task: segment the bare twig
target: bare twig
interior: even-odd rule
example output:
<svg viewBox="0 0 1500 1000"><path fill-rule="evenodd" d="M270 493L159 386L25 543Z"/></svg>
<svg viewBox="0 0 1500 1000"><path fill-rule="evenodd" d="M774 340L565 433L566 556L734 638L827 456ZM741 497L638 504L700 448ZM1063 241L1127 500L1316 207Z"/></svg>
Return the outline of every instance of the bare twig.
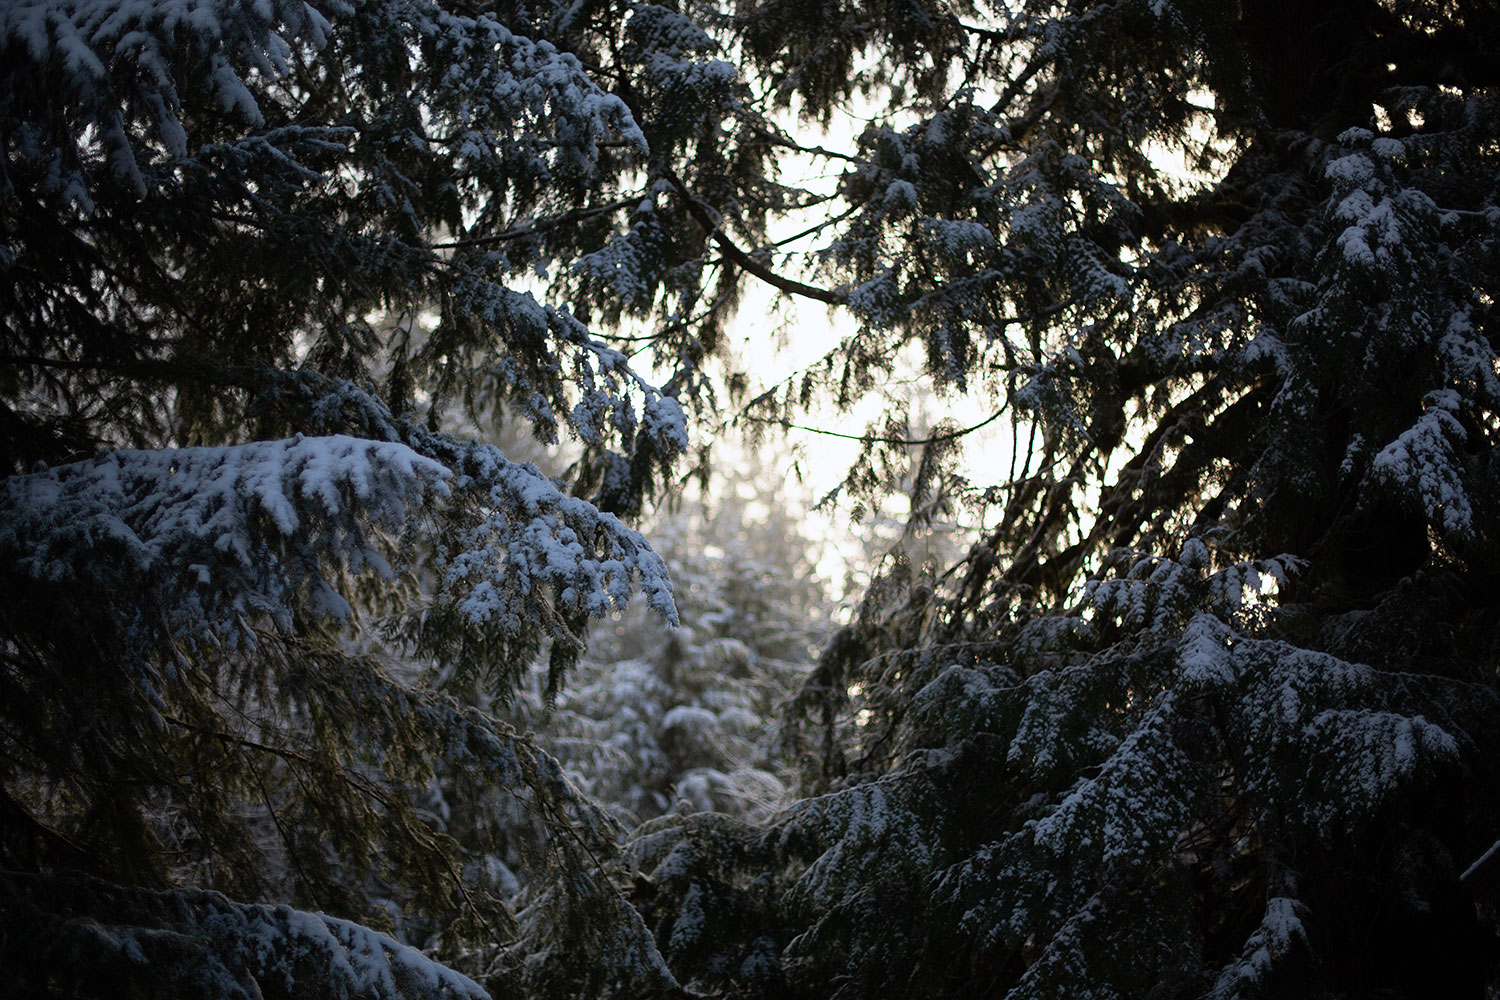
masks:
<svg viewBox="0 0 1500 1000"><path fill-rule="evenodd" d="M684 201L690 213L709 236L720 248L728 259L743 270L782 291L834 305L843 305L847 300L847 294L810 285L780 275L753 258L730 239L718 224L710 207L695 197L674 171L667 170L666 177Z"/></svg>

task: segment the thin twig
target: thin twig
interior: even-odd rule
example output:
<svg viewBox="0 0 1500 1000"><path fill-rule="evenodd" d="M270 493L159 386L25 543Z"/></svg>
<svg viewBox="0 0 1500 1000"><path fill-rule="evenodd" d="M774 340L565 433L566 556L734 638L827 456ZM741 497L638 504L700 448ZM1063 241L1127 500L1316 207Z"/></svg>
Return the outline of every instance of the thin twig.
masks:
<svg viewBox="0 0 1500 1000"><path fill-rule="evenodd" d="M448 249L489 245L537 235L552 229L616 211L638 202L646 195L642 192L622 198L608 204L585 209L576 209L544 222L516 227L502 232L480 237L427 244L428 249Z"/></svg>
<svg viewBox="0 0 1500 1000"><path fill-rule="evenodd" d="M798 424L777 418L761 417L749 414L741 414L740 419L798 430L830 437L867 443L880 443L901 446L922 446L954 440L979 430L995 421L1005 413L1009 404L1007 400L995 413L973 425L919 439L909 439L872 435L856 435Z"/></svg>
<svg viewBox="0 0 1500 1000"><path fill-rule="evenodd" d="M728 258L743 270L782 291L835 305L844 305L847 300L847 294L810 285L779 275L752 257L730 239L722 230L709 206L695 197L674 171L667 170L666 177L684 201L689 211L705 232L721 249Z"/></svg>

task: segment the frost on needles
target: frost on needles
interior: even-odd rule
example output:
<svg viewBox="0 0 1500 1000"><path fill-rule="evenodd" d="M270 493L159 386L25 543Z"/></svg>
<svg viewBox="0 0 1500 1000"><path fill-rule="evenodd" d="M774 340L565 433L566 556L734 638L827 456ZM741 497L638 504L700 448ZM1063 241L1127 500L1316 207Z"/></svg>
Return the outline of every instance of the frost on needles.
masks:
<svg viewBox="0 0 1500 1000"><path fill-rule="evenodd" d="M512 239L540 219L615 203L650 147L625 100L600 87L550 20L429 2L103 3L51 0L0 9L0 355L4 369L0 560L3 625L0 905L6 985L25 995L80 994L484 996L483 988L420 952L461 957L488 989L525 982L536 935L615 940L619 956L583 964L593 978L671 985L646 932L622 901L613 824L530 739L475 705L476 687L503 697L541 654L559 677L582 651L586 624L641 594L658 619L676 621L665 565L625 521L689 444L682 407L554 296L517 288L551 263L603 249L612 234L563 226ZM583 473L557 482L473 432L474 423L517 414L541 439L577 441ZM490 810L463 841L425 806L432 787L454 776L493 789L519 808ZM526 876L525 897L493 876L502 857Z"/></svg>
<svg viewBox="0 0 1500 1000"><path fill-rule="evenodd" d="M110 452L103 458L7 479L0 514L0 549L15 568L38 583L67 592L135 594L141 609L158 608L162 618L140 622L156 638L186 643L254 641L244 622L264 616L288 630L297 610L346 622L352 610L332 582L366 569L388 583L396 577L394 542L432 536L436 508L466 492L490 509L452 544L444 545L434 558L442 592L472 624L515 635L537 620L539 604L528 604L528 595L550 594L554 607L598 617L624 604L635 589L645 590L653 607L670 620L676 617L665 567L639 535L582 501L566 497L532 465L507 462L496 449L459 448L461 474L405 445L339 435L210 448Z"/></svg>
<svg viewBox="0 0 1500 1000"><path fill-rule="evenodd" d="M1500 16L1485 2L1126 0L1105 3L590 2L22 0L0 6L0 666L0 932L0 974L23 995L111 994L110 969L137 992L402 993L658 998L1482 996L1500 984L1494 894L1463 875L1500 837L1500 744L1494 656L1500 619L1500 313ZM833 495L853 515L907 511L868 567L846 621L814 657L805 632L716 608L726 571L683 560L689 630L670 643L587 643L587 624L637 596L660 619L676 607L661 563L631 524L661 503L717 426L789 429L858 446ZM732 318L752 286L812 307L792 336L837 327L836 343L789 374L737 363ZM550 474L511 458L526 437L567 450ZM787 758L747 740L777 731ZM533 739L503 719L554 726Z"/></svg>

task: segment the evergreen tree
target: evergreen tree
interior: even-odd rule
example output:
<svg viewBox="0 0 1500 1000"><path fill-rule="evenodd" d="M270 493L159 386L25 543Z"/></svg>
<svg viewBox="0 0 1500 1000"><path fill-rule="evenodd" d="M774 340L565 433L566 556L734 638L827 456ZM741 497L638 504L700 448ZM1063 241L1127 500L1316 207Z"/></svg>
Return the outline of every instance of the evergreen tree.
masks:
<svg viewBox="0 0 1500 1000"><path fill-rule="evenodd" d="M672 811L707 812L764 819L789 801L798 741L783 717L828 629L827 606L812 560L817 547L801 534L788 508L785 487L772 482L763 467L752 473L728 473L714 492L718 499L690 501L656 520L647 530L671 572L682 627L668 631L636 609L627 610L616 623L593 630L590 648L555 701L530 727L582 788L630 827Z"/></svg>
<svg viewBox="0 0 1500 1000"><path fill-rule="evenodd" d="M0 7L0 330L6 484L0 507L4 632L0 960L21 995L113 992L479 994L406 945L438 945L494 988L671 996L681 983L742 994L968 996L1480 995L1500 982L1494 915L1463 896L1459 875L1500 836L1496 673L1499 374L1494 338L1500 254L1500 15L1471 0L964 2L628 4L42 1ZM582 625L638 591L672 617L663 564L626 526L688 443L684 415L732 404L747 423L800 423L809 407L853 409L916 354L934 395L982 400L1015 434L1003 474L969 483L953 463L971 428L950 421L916 433L895 409L871 426L843 492L866 502L907 474L915 534L941 505L966 496L988 529L956 566L934 570L897 552L855 619L826 645L799 705L828 737L809 793L771 821L709 813L650 820L615 854L618 829L533 743L451 695L512 685L542 653L558 679L580 656ZM775 386L721 367L724 325L748 279L849 315L858 328L821 362ZM456 405L481 418L508 404L546 438L567 433L583 448L565 489L481 441L436 430ZM457 840L426 807L442 770L513 791L517 808ZM488 864L530 837L537 871L518 911ZM791 122L835 122L851 106L875 109L848 148L798 141ZM841 172L832 190L800 189L776 170L791 151ZM630 369L633 349L650 349L658 384ZM628 864L651 877L632 897Z"/></svg>
<svg viewBox="0 0 1500 1000"><path fill-rule="evenodd" d="M43 2L0 7L0 356L4 483L0 493L0 831L0 957L7 996L203 995L483 996L482 988L412 948L437 948L495 986L527 973L515 953L598 938L582 976L627 989L672 987L611 860L617 829L529 739L447 693L478 676L503 689L544 649L558 672L578 658L584 625L641 593L658 615L676 621L664 565L612 511L631 514L687 440L682 409L567 309L517 287L551 261L610 252L609 230L589 223L628 201L650 149L626 102L596 86L578 55L540 37L566 14L431 3ZM519 801L541 840L530 854L555 891L513 914L484 870L485 841L459 844L423 807L436 773L452 768ZM436 430L455 404L481 416L510 404L547 440L565 430L583 445L587 471L569 491L485 442Z"/></svg>
<svg viewBox="0 0 1500 1000"><path fill-rule="evenodd" d="M668 630L647 611L635 606L594 629L588 650L559 689L543 663L507 702L482 689L470 692L473 702L533 733L537 746L555 757L567 776L627 830L655 817L710 812L720 817L759 822L789 802L800 741L781 715L805 674L809 660L827 630L826 604L811 561L818 547L804 538L782 499L787 493L757 462L754 471L724 474L712 502L695 498L650 519L649 532L671 571L682 627ZM550 876L528 858L548 833L528 820L529 804L459 768L440 771L425 806L447 833L474 851L493 888L526 915L551 891ZM579 979L580 954L533 937L494 959L503 970L507 958L528 963L527 980L546 989L586 995L599 986ZM630 882L631 899L649 915L655 886L637 871Z"/></svg>
<svg viewBox="0 0 1500 1000"><path fill-rule="evenodd" d="M1498 14L1482 3L1126 3L758 7L740 22L773 98L816 111L870 83L891 101L848 151L812 151L845 166L819 258L827 301L846 306L860 326L820 367L755 399L749 418L789 422L810 397L850 406L918 344L934 390L988 397L1016 434L1000 481L961 481L950 456L969 429L953 423L925 436L923 496L966 492L989 528L959 564L931 575L900 559L822 656L812 684L844 721L823 782L773 823L754 828L704 816L640 830L632 850L660 888L650 915L667 959L682 980L770 996L1482 996L1500 981L1494 908L1466 894L1460 876L1496 839L1500 732L1495 674L1500 406L1495 303L1500 261ZM877 494L913 437L898 412L871 426L847 490Z"/></svg>

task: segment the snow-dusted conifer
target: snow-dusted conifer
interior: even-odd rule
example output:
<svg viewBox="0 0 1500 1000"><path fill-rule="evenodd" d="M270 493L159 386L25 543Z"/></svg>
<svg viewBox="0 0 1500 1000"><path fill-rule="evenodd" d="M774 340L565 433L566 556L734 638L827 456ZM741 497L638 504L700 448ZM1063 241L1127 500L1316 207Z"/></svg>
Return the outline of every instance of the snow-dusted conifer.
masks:
<svg viewBox="0 0 1500 1000"><path fill-rule="evenodd" d="M1500 249L1494 9L1484 4L1128 3L824 6L805 16L773 2L747 16L746 45L761 58L769 92L815 113L871 81L892 88L852 147L809 151L845 172L819 241L822 288L787 289L848 307L860 328L823 361L753 400L752 418L792 424L809 398L852 408L919 347L933 387L981 399L1016 432L993 477L963 481L946 455L968 431L956 422L917 436L891 411L872 424L846 493L877 495L916 438L926 438L933 476L987 525L961 563L926 575L900 563L824 653L812 683L841 721L822 787L761 828L705 817L658 825L637 843L643 866L657 865L663 934L715 942L692 975L766 996L1026 997L1476 995L1495 984L1494 915L1464 896L1458 877L1500 829L1492 788L1500 767L1493 566L1500 523L1493 463L1500 413L1494 306Z"/></svg>
<svg viewBox="0 0 1500 1000"><path fill-rule="evenodd" d="M7 991L20 995L483 996L483 989L413 949L512 946L545 920L569 922L635 956L637 984L671 987L650 938L620 893L614 826L526 736L433 687L412 663L512 683L544 648L559 671L578 658L586 621L620 610L638 592L659 617L676 620L665 565L617 515L631 515L687 441L683 408L580 320L588 299L542 301L521 286L550 265L608 252L610 211L629 200L653 149L629 104L595 82L562 10L497 10L437 2L289 3L39 0L0 9L0 465L0 591L4 596L0 693L0 949ZM424 808L426 792L442 768L509 792L550 844L531 855L560 891L519 923L478 863L484 844L459 844ZM565 434L582 443L586 474L563 486L484 442L436 430L454 404L481 413L510 405L546 440ZM690 76L694 45L667 45Z"/></svg>
<svg viewBox="0 0 1500 1000"><path fill-rule="evenodd" d="M35 992L58 988L26 941L59 935L121 953L193 927L200 973L145 961L154 983L209 983L219 966L275 992L257 941L330 971L330 992L362 986L370 964L309 943L316 920L245 908L278 899L369 923L390 903L401 932L470 956L493 985L668 995L680 981L764 996L1348 995L1494 989L1494 915L1462 897L1458 876L1500 830L1495 639L1497 353L1500 20L1490 4L1167 0L1060 3L445 4L434 0L249 4L35 0L0 10L0 303L4 491L3 888L38 905L3 909L5 962ZM794 424L815 404L851 410L916 358L936 394L968 395L993 416L916 434L896 409L875 420L843 493L870 500L919 447L914 531L938 504L967 496L986 529L947 572L900 563L824 650L802 704L823 711L824 769L808 795L765 824L712 813L655 819L629 845L650 886L630 897L613 825L531 741L390 669L389 652L439 665L443 684L517 677L548 644L559 673L579 656L579 624L637 589L669 608L661 564L624 525L688 442L685 415L729 399L746 422ZM707 373L745 280L848 314L857 329L824 359L769 387L740 372L718 396ZM518 915L504 907L503 830L461 846L428 811L438 757L514 791L556 873ZM490 447L433 430L454 407L491 414L499 404L584 448L566 491ZM962 479L951 459L973 427L1015 431L991 477ZM832 122L851 106L871 109L853 142L799 143L790 120ZM787 149L831 167L838 183L800 190L776 176ZM415 969L384 940L318 919L341 948ZM240 955L173 906L246 928ZM652 386L629 366L642 337L665 377ZM110 902L131 928L92 935ZM795 216L802 236L776 242L768 223ZM66 870L77 893L28 889Z"/></svg>
<svg viewBox="0 0 1500 1000"><path fill-rule="evenodd" d="M680 510L659 517L649 533L671 570L682 627L669 632L637 611L595 631L591 647L547 717L542 740L588 792L631 827L668 812L712 812L763 819L787 803L791 761L783 754L784 716L827 627L825 602L809 554L815 547L800 534L763 469L754 476L724 483L716 500L684 503Z"/></svg>

